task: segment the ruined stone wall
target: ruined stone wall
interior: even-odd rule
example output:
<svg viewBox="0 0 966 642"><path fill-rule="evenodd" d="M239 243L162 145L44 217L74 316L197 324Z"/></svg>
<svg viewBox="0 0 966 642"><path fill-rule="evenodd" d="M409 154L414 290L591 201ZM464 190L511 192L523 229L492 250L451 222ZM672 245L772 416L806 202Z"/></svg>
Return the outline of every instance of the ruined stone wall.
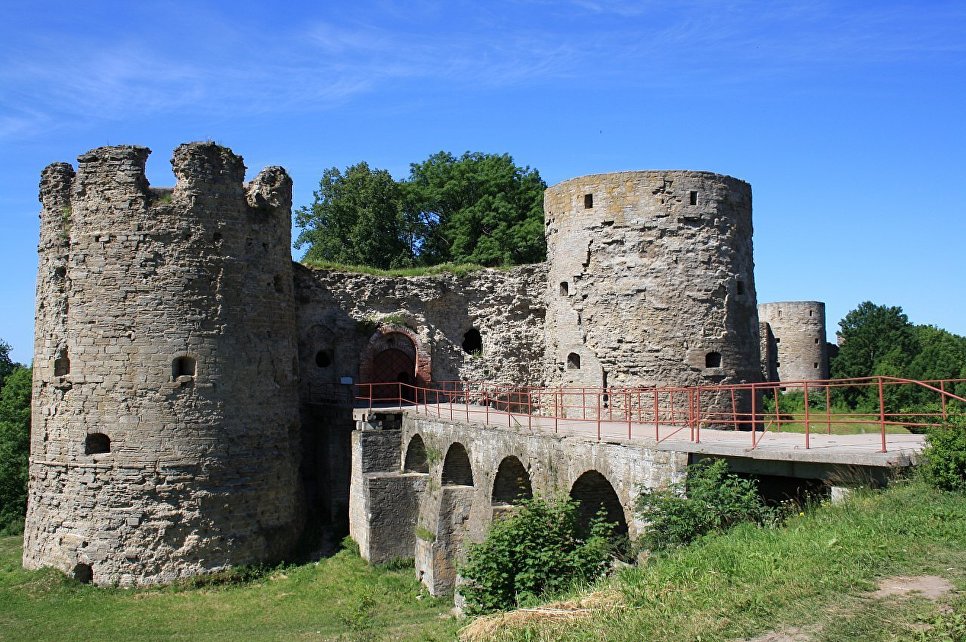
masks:
<svg viewBox="0 0 966 642"><path fill-rule="evenodd" d="M353 433L353 462L350 529L365 559L378 562L415 555L417 575L435 596L452 592L457 582L456 571L471 543L482 541L494 520L513 508L500 502L497 494L504 471L515 470L512 481L543 497L573 496L581 480L594 479L614 495L616 515L608 514L608 521L625 523L630 536L638 536L644 526L633 506L641 490L659 488L683 479L688 461L688 453L659 450L640 443L607 443L579 437L494 427L420 416L406 412L398 429L379 424L379 413ZM453 450L465 450L467 467L456 480L446 476ZM429 454L419 472L406 466L417 439ZM600 507L588 502L589 513L581 518L588 523ZM514 469L505 466L509 461L519 466Z"/></svg>
<svg viewBox="0 0 966 642"><path fill-rule="evenodd" d="M365 370L364 357L390 345L391 335L402 334L414 343L417 353L417 366L425 381L489 381L539 385L542 376L544 311L542 296L545 288L546 266L538 263L505 270L486 269L460 275L449 273L415 277L385 277L296 266L296 288L298 304L299 349L303 399L312 400L345 377L360 383L360 369ZM462 346L469 330L477 329L483 342L480 350L469 353Z"/></svg>
<svg viewBox="0 0 966 642"><path fill-rule="evenodd" d="M726 176L692 171L645 171L594 175L569 180L549 188L545 196L549 273L546 297L547 381L568 386L682 386L748 382L760 380L758 329L752 247L751 190L747 183ZM723 400L724 407L730 410L730 400Z"/></svg>
<svg viewBox="0 0 966 642"><path fill-rule="evenodd" d="M816 301L793 301L760 304L758 308L760 321L768 326L767 340L769 344L767 352L762 359L762 368L770 381L800 381L829 379L829 370L826 337L825 303Z"/></svg>
<svg viewBox="0 0 966 642"><path fill-rule="evenodd" d="M290 238L291 181L281 167L266 168L246 187L243 160L224 147L199 143L179 146L171 163L178 182L173 189L150 189L143 170L149 149L129 146L99 148L79 157L77 172L64 162L45 168L40 186L41 214L29 492L23 559L25 567L53 566L97 584L148 585L227 566L281 558L299 533L297 357Z"/></svg>

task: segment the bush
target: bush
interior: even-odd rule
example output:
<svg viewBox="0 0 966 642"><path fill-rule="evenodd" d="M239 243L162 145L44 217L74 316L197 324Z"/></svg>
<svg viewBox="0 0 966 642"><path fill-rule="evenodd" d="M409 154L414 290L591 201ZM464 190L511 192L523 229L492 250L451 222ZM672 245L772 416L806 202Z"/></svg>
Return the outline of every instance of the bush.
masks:
<svg viewBox="0 0 966 642"><path fill-rule="evenodd" d="M950 420L945 426L930 429L927 434L927 446L922 454L920 469L923 478L931 485L941 490L966 492L966 418L961 417Z"/></svg>
<svg viewBox="0 0 966 642"><path fill-rule="evenodd" d="M567 499L550 500L539 497L520 501L517 512L495 523L484 541L471 547L465 564L459 570L466 583L460 587L460 593L467 599L467 612L474 614L505 610L537 601L542 597L568 589L575 583L592 581L604 573L609 564L613 548L611 540L615 526L599 517L592 522L587 538L579 537L578 502Z"/></svg>
<svg viewBox="0 0 966 642"><path fill-rule="evenodd" d="M637 502L638 513L649 525L640 542L646 549L659 550L685 545L710 532L726 530L736 523L748 521L761 523L771 515L771 511L765 506L758 492L756 481L743 479L729 473L725 460L704 460L688 466L686 481L673 483L666 489L642 492Z"/></svg>

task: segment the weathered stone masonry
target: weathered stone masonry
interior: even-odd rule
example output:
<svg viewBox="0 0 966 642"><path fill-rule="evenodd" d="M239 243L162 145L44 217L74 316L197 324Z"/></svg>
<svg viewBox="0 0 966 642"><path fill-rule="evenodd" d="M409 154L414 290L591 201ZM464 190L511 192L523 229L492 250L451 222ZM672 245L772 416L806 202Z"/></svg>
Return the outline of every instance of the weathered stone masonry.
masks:
<svg viewBox="0 0 966 642"><path fill-rule="evenodd" d="M49 166L43 174L29 497L23 562L28 569L50 564L94 583L127 585L162 582L235 564L283 557L300 530L297 369L290 235L291 180L280 167L267 168L245 186L242 158L209 143L179 146L172 162L178 184L171 190L151 190L143 170L149 150L139 147L98 148L80 157L76 175L66 163Z"/></svg>
<svg viewBox="0 0 966 642"><path fill-rule="evenodd" d="M454 450L451 427L407 425L393 436L353 435L357 440L408 439L390 447L387 463L352 456L352 416L329 403L350 394L346 382L376 384L395 396L399 382L494 381L520 385L642 386L708 384L759 381L759 344L751 238L751 191L743 181L704 172L631 172L574 178L548 190L545 203L549 258L544 264L419 277L393 278L292 266L290 255L291 181L281 168L269 167L245 185L242 158L209 142L179 146L172 161L177 183L174 188L151 188L145 177L146 147L102 147L80 157L77 170L62 162L43 170L29 499L24 551L25 567L53 566L97 584L151 584L238 564L278 559L290 553L307 519L337 535L346 531L352 511L363 505L410 516L436 535L436 542L416 541L416 523L402 530L378 529L379 515L354 515L363 549L415 553L425 580L436 592L450 589L465 535L474 539L512 496L515 481L526 476L532 493L572 486L577 494L609 487L631 532L636 528L629 510L635 485L665 483L682 462L620 446L492 433L478 439L467 433ZM494 471L495 479L462 477L473 470ZM408 443L418 432L424 457ZM548 449L570 454L553 458Z"/></svg>

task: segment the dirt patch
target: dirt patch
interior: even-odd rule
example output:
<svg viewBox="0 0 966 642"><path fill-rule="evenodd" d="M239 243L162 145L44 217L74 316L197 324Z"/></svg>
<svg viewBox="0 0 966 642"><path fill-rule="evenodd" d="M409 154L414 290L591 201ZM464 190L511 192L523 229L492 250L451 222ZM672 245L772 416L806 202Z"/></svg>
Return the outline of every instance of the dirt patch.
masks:
<svg viewBox="0 0 966 642"><path fill-rule="evenodd" d="M499 632L508 629L521 629L532 623L565 622L586 619L597 613L616 609L625 605L623 595L617 591L607 590L591 593L579 599L555 602L538 608L522 609L480 617L462 629L459 634L460 642L479 642L493 638Z"/></svg>
<svg viewBox="0 0 966 642"><path fill-rule="evenodd" d="M948 579L938 576L926 575L922 576L896 576L883 579L879 581L877 590L870 595L877 599L895 596L902 597L913 594L932 600L936 600L955 590L954 586Z"/></svg>
<svg viewBox="0 0 966 642"><path fill-rule="evenodd" d="M811 638L805 631L796 627L790 627L783 630L770 632L758 637L750 639L746 639L746 642L808 642Z"/></svg>

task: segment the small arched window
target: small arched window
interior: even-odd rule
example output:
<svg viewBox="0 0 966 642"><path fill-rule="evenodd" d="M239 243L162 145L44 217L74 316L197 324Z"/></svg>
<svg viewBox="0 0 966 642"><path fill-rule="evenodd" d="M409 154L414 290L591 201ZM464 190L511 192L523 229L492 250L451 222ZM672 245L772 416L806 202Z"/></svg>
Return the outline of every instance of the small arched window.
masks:
<svg viewBox="0 0 966 642"><path fill-rule="evenodd" d="M175 358L172 363L172 376L175 380L183 376L187 376L194 377L196 373L196 361L193 357L185 355Z"/></svg>
<svg viewBox="0 0 966 642"><path fill-rule="evenodd" d="M109 453L111 449L111 442L109 437L102 433L91 433L86 436L85 441L85 454L89 455L96 454Z"/></svg>
<svg viewBox="0 0 966 642"><path fill-rule="evenodd" d="M705 367L710 368L720 368L722 359L720 352L713 351L706 354Z"/></svg>
<svg viewBox="0 0 966 642"><path fill-rule="evenodd" d="M64 376L70 373L70 361L66 350L62 350L58 354L54 362L54 376Z"/></svg>
<svg viewBox="0 0 966 642"><path fill-rule="evenodd" d="M581 365L580 362L580 355L576 353L570 353L567 358L567 369L580 369Z"/></svg>

